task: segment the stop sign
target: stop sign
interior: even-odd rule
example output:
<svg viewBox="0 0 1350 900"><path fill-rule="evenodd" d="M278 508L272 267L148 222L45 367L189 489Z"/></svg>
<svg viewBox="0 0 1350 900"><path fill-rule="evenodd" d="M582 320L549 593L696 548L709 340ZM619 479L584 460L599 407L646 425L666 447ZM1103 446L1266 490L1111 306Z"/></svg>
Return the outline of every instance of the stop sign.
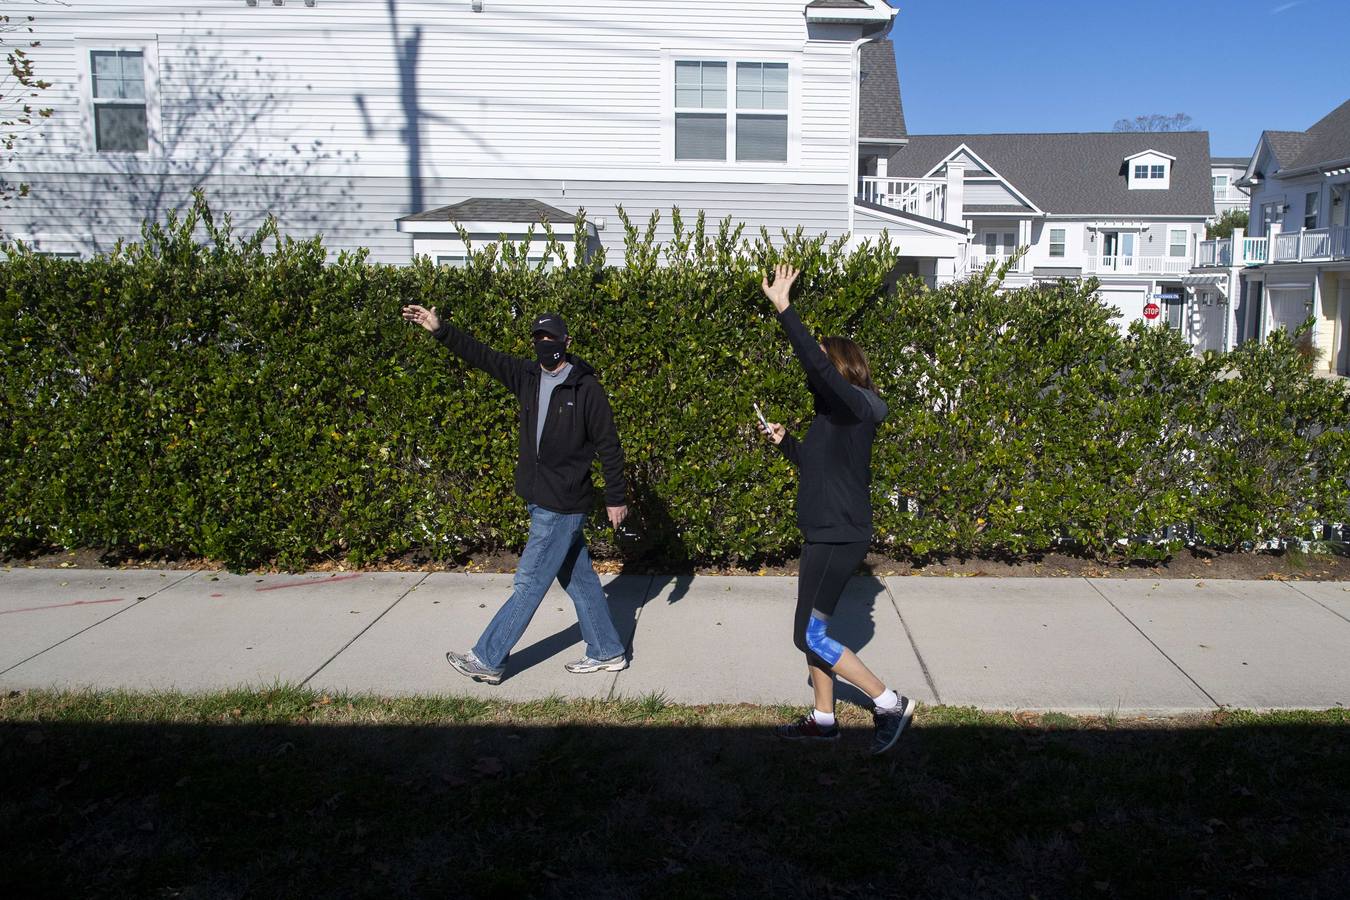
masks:
<svg viewBox="0 0 1350 900"><path fill-rule="evenodd" d="M1155 302L1149 301L1151 302L1146 303L1143 309L1144 318L1151 320L1158 318L1160 313L1160 306Z"/></svg>

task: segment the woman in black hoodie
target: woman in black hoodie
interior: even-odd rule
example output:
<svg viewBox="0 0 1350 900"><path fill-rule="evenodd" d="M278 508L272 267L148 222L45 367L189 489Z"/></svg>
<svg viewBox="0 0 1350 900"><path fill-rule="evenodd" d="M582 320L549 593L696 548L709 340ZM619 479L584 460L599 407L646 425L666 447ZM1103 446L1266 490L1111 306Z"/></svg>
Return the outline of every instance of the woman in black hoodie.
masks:
<svg viewBox="0 0 1350 900"><path fill-rule="evenodd" d="M887 414L887 407L875 391L866 357L856 343L843 337L828 337L817 344L789 303L790 290L800 271L782 263L775 268L772 284L766 275L761 288L776 308L779 320L805 372L817 413L801 442L788 433L782 425L772 422L762 430L799 470L797 518L805 540L799 565L798 598L792 633L796 646L805 654L815 698L814 710L798 722L779 727L778 736L791 740L832 741L840 737L834 714L834 675L838 675L865 692L872 700L875 729L872 752L881 754L893 746L913 715L913 702L885 686L854 653L828 636L828 623L846 585L866 555L872 532L870 485L871 449L877 427Z"/></svg>

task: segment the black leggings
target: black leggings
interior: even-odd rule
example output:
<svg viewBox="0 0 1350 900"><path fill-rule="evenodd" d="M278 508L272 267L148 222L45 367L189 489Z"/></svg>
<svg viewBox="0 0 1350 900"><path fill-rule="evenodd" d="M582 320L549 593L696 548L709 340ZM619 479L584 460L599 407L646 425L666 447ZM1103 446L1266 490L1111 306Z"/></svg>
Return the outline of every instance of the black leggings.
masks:
<svg viewBox="0 0 1350 900"><path fill-rule="evenodd" d="M851 543L820 543L808 542L803 545L799 568L799 587L793 627L794 645L806 655L810 664L829 671L838 660L842 647L825 635L824 625L834 613L846 584L856 571L866 555L870 543L864 541Z"/></svg>

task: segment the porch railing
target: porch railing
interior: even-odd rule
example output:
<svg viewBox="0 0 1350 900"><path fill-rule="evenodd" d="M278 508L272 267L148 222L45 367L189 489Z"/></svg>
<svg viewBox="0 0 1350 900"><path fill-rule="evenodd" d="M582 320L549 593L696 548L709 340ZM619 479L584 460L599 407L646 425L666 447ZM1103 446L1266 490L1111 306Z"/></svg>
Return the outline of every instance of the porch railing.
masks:
<svg viewBox="0 0 1350 900"><path fill-rule="evenodd" d="M1185 274L1191 267L1191 261L1187 257L1135 256L1113 255L1113 256L1087 257L1084 271L1090 273L1153 274Z"/></svg>
<svg viewBox="0 0 1350 900"><path fill-rule="evenodd" d="M859 176L858 197L862 201L876 204L908 213L942 221L946 221L947 184L945 179L911 178L893 178L877 176Z"/></svg>
<svg viewBox="0 0 1350 900"><path fill-rule="evenodd" d="M1234 265L1259 265L1266 261L1267 238L1243 237L1241 244L1236 250L1237 254L1236 259L1233 238L1202 241L1197 246L1195 267L1228 267Z"/></svg>
<svg viewBox="0 0 1350 900"><path fill-rule="evenodd" d="M1335 225L1327 228L1309 229L1274 235L1274 248L1270 256L1270 262L1294 262L1350 258L1350 229L1343 225Z"/></svg>

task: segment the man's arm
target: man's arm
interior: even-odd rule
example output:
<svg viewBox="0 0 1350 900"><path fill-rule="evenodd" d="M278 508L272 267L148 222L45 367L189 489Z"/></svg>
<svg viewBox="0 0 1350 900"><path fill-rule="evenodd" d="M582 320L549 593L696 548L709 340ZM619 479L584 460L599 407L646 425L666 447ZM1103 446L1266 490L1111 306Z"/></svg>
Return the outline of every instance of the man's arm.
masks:
<svg viewBox="0 0 1350 900"><path fill-rule="evenodd" d="M585 398L586 427L595 445L605 479L605 502L607 507L622 507L626 505L627 489L624 467L624 456L609 402L603 388L596 382L592 382Z"/></svg>
<svg viewBox="0 0 1350 900"><path fill-rule="evenodd" d="M439 327L431 333L435 339L470 365L485 372L502 383L514 393L518 393L524 377L525 360L490 348L442 319Z"/></svg>

